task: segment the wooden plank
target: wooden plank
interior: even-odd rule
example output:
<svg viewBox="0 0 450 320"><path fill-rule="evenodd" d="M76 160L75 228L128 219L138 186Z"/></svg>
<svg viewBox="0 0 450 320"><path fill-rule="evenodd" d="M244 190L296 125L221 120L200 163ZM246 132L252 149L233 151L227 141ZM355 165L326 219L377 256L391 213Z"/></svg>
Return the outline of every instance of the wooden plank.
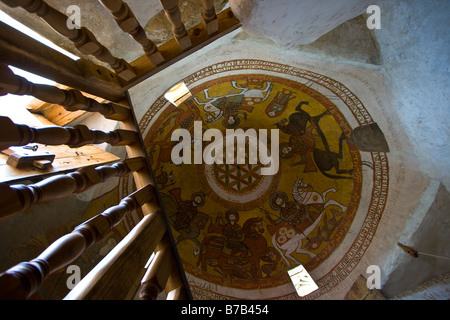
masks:
<svg viewBox="0 0 450 320"><path fill-rule="evenodd" d="M114 102L125 97L124 91L119 78L105 67L96 65L84 59L80 59L75 61L5 24L0 21L0 62L13 66L55 81L68 86L109 100Z"/></svg>
<svg viewBox="0 0 450 320"><path fill-rule="evenodd" d="M55 104L47 103L35 98L28 104L26 108L36 116L38 116L37 112L40 112L47 120L51 121L52 125L65 126L85 115L90 113L84 110L72 111L67 111L63 106ZM100 103L104 103L108 100L84 92L80 92L86 97L92 99ZM73 88L71 88L60 84L55 84L55 87L65 90L69 90Z"/></svg>
<svg viewBox="0 0 450 320"><path fill-rule="evenodd" d="M37 178L44 178L47 176L68 171L76 170L82 167L105 164L121 160L120 158L97 147L89 145L74 149L63 145L59 146L47 146L35 144L39 146L39 150L50 152L56 155L51 167L44 169L31 168L25 169L18 169L6 164L8 156L0 152L0 182L4 183L6 182L10 183L19 180ZM12 150L21 148L10 147L11 151Z"/></svg>
<svg viewBox="0 0 450 320"><path fill-rule="evenodd" d="M172 265L171 274L168 281L172 284L178 286L183 286L183 291L188 298L192 299L189 287L176 246L173 235L170 229L168 218L163 208L159 193L155 183L154 174L152 170L141 134L139 134L140 141L126 147L128 157L145 157L147 164L147 168L133 172L134 180L137 188L141 188L148 184L154 185L157 195L158 201L157 203L147 204L141 207L144 215L145 216L150 214L156 210L161 212L165 224L164 228L167 232L170 241L175 263ZM128 95L128 99L120 102L123 105L129 106L132 112L132 116L126 121L120 122L120 127L127 130L135 130L139 132L138 123Z"/></svg>
<svg viewBox="0 0 450 320"><path fill-rule="evenodd" d="M154 178L150 169L151 167L148 161L148 157L145 151L145 146L143 142L142 137L137 126L137 122L133 111L131 107L132 115L128 120L119 122L120 128L122 129L134 131L139 133L139 141L131 145L126 146L126 150L128 157L132 158L137 157L143 157L147 159L148 166L137 171L133 172L133 177L137 188L141 188L149 184L156 186ZM150 203L146 204L141 207L144 215L150 214L160 209L159 202L154 204ZM119 102L122 105L129 107L129 103L127 99Z"/></svg>
<svg viewBox="0 0 450 320"><path fill-rule="evenodd" d="M93 269L88 273L63 300L120 300L129 299L134 296L137 287L139 287L141 279L145 271L145 265L151 255L162 238L165 232L165 223L159 211L152 214L145 216L133 230Z"/></svg>
<svg viewBox="0 0 450 320"><path fill-rule="evenodd" d="M59 105L50 105L49 107L42 111L42 115L56 125L61 126L65 126L70 123L74 121L87 113L87 112L83 110L73 111L68 111L63 107Z"/></svg>

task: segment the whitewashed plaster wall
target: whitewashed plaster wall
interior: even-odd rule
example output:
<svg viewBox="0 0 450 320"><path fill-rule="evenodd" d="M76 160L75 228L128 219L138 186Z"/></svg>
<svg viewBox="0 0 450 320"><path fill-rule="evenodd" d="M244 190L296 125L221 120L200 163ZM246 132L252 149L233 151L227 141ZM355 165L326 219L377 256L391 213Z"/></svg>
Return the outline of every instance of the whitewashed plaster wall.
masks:
<svg viewBox="0 0 450 320"><path fill-rule="evenodd" d="M173 65L161 73L130 89L130 96L139 121L155 100L173 85L187 76L215 63L237 59L257 59L274 62L308 70L325 75L342 83L355 93L364 104L385 135L391 150L388 154L389 164L389 194L384 212L372 242L362 258L349 275L330 291L322 295L316 299L342 299L360 274L366 275L367 266L376 264L382 267L392 250L396 250L398 240L411 213L419 207L422 201L428 201L428 207L434 198L423 198L422 194L427 188L429 181L418 169L418 163L407 137L391 104L392 98L379 67L372 65L363 66L343 62L331 57L323 58L313 54L282 48L273 43L254 38L244 37L238 30L185 59ZM349 232L343 242L328 259L311 273L314 279L319 279L328 273L342 257L349 248L363 224L370 198L365 196L364 192L371 188L371 179L366 179L363 187L363 194L358 212ZM283 287L274 292L257 290L250 292L231 292L227 289L204 283L198 279L190 277L190 281L195 281L199 287L203 285L209 289L240 298L251 298L256 299L280 296L281 291L289 292L292 288ZM356 121L348 111L341 110L353 128L357 126ZM222 76L229 76L233 72L223 72ZM415 186L412 188L405 188L405 186ZM285 297L292 298L293 294Z"/></svg>
<svg viewBox="0 0 450 320"><path fill-rule="evenodd" d="M450 79L450 22L448 18L450 11L450 2L443 0L422 1L418 0L381 0L376 2L381 10L381 29L375 31L375 35L379 45L383 64L382 72L385 76L388 85L392 90L393 106L400 116L400 120L414 147L416 156L420 159L421 170L431 177L442 181L449 190L450 184L450 130L449 126L450 106L450 93L449 89Z"/></svg>
<svg viewBox="0 0 450 320"><path fill-rule="evenodd" d="M281 46L288 48L298 45L309 44L316 40L336 27L346 21L364 13L369 5L373 4L373 0L340 0L340 1L328 0L230 0L230 6L235 14L241 22L243 29L249 34L253 36L272 40Z"/></svg>

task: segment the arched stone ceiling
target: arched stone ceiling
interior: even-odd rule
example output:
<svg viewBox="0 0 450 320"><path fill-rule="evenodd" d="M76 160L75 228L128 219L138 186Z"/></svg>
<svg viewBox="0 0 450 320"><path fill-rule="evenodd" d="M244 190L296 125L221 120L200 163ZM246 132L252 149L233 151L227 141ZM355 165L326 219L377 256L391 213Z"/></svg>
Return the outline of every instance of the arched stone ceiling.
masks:
<svg viewBox="0 0 450 320"><path fill-rule="evenodd" d="M298 298L287 272L300 263L310 272L326 263L327 272L319 279L315 279L320 289L312 293L308 298L317 298L339 284L357 264L370 244L384 210L389 180L389 166L384 138L372 135L363 141L353 134L356 128L373 128L374 122L365 106L351 90L338 81L321 74L281 64L259 60L233 60L206 67L184 78L193 96L178 107L173 106L161 95L147 110L140 122L141 132L146 132L144 140L156 177L161 196L194 297L201 299L248 298L252 299ZM194 121L201 121L203 133L210 129L218 129L225 137L228 130L266 129L271 147L274 129L279 133L279 169L274 175L261 175L262 163L252 164L186 164L175 165L171 159L171 151L178 141L171 141L171 135L175 129L184 128L194 137ZM199 140L191 141L192 153ZM378 152L367 152L373 147ZM363 196L363 206L359 206Z"/></svg>

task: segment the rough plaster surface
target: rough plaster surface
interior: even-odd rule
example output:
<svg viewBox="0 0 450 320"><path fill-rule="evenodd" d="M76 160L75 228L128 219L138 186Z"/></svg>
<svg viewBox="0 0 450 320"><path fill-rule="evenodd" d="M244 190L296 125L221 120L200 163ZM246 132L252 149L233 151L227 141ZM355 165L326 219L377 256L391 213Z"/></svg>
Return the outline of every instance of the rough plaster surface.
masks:
<svg viewBox="0 0 450 320"><path fill-rule="evenodd" d="M233 11L241 22L244 30L253 36L270 39L282 46L287 48L298 45L309 44L330 31L340 24L365 12L367 8L374 1L364 0L343 0L339 1L327 0L264 0L260 1L248 0L230 0L230 5Z"/></svg>
<svg viewBox="0 0 450 320"><path fill-rule="evenodd" d="M415 149L415 153L421 161L421 167L430 177L442 180L446 187L450 188L450 150L449 146L450 134L448 119L450 115L450 93L448 89L450 81L450 39L448 14L450 10L450 2L438 0L426 1L389 1L383 0L377 2L381 10L381 30L375 30L375 35L379 44L383 63L383 73L389 86L392 90L394 108L400 116L401 121Z"/></svg>
<svg viewBox="0 0 450 320"><path fill-rule="evenodd" d="M450 269L450 248L447 246L450 241L450 235L448 234L449 224L447 210L450 200L448 192L444 186L437 181L433 181L427 191L423 195L424 198L431 198L434 200L431 204L428 209L424 208L417 210L410 221L405 228L399 241L401 243L412 247L419 252L419 257L415 258L408 255L399 248L394 251L395 258L403 261L394 268L390 273L383 286L381 293L389 298L406 295L412 299L417 292L413 293L417 287L420 291L421 284L431 281L437 275L448 273ZM440 298L450 299L450 291L447 291L443 298L444 292L438 294ZM387 268L390 263L386 263L383 271L388 271ZM423 199L421 203L429 203L429 199ZM448 274L445 278L448 284Z"/></svg>

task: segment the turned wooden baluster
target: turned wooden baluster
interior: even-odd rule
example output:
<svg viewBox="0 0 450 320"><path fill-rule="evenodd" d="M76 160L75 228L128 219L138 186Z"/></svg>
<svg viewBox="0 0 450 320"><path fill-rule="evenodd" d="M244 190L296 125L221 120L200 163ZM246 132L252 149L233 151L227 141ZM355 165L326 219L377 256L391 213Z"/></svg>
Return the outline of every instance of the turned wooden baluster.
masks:
<svg viewBox="0 0 450 320"><path fill-rule="evenodd" d="M50 275L56 271L68 265L80 256L84 250L98 241L108 234L115 226L121 222L125 215L136 209L140 206L155 199L155 191L153 186L149 185L125 197L119 204L109 209L80 225L72 232L60 238L51 245L41 254L36 258L28 262L23 262L8 270L0 275L0 299L25 299L29 297L38 290L43 281Z"/></svg>
<svg viewBox="0 0 450 320"><path fill-rule="evenodd" d="M155 300L161 291L164 290L171 269L170 265L171 265L170 245L167 235L163 238L155 251L155 255L144 276L142 279L140 288L139 297L142 300Z"/></svg>
<svg viewBox="0 0 450 320"><path fill-rule="evenodd" d="M130 34L132 38L138 42L142 47L146 55L149 59L155 66L158 65L164 61L164 57L162 55L158 50L157 46L147 36L144 29L139 23L134 14L128 5L121 0L99 0L112 14L120 28L125 32Z"/></svg>
<svg viewBox="0 0 450 320"><path fill-rule="evenodd" d="M18 184L16 185L0 184L0 220L2 221L28 209L35 204L63 198L74 193L80 193L88 189L97 184L102 183L114 177L121 177L138 170L142 168L146 165L145 158L137 158L127 159L116 163L112 165L105 165L96 167L92 166L83 168L71 173L52 176L37 183L28 185Z"/></svg>
<svg viewBox="0 0 450 320"><path fill-rule="evenodd" d="M218 31L218 21L214 5L213 0L202 0L203 9L202 12L202 23L207 31L208 35Z"/></svg>
<svg viewBox="0 0 450 320"><path fill-rule="evenodd" d="M67 25L68 17L64 14L55 9L42 0L1 0L2 2L11 7L21 7L30 13L36 14L49 24L53 29L73 42L76 48L86 55L93 55L99 60L107 64L116 72L118 76L127 81L128 81L136 77L136 73L130 65L125 60L114 57L108 49L101 44L89 30L84 27L78 28L69 28Z"/></svg>
<svg viewBox="0 0 450 320"><path fill-rule="evenodd" d="M181 13L178 4L178 0L159 0L165 12L166 17L172 26L172 32L181 50L185 50L191 46L191 40L181 19Z"/></svg>
<svg viewBox="0 0 450 320"><path fill-rule="evenodd" d="M72 148L77 148L89 144L94 144L107 143L116 146L129 145L134 143L139 140L137 132L119 129L113 131L105 132L98 130L90 130L86 125L77 125L73 127L62 127L54 126L39 128L33 128L26 125L16 124L7 117L0 116L0 150L4 150L12 146L22 146L31 143L37 143L49 145L67 145Z"/></svg>
<svg viewBox="0 0 450 320"><path fill-rule="evenodd" d="M98 112L106 118L113 120L122 121L128 119L131 114L130 110L123 106L113 103L100 103L93 99L86 97L78 90L64 90L53 86L40 84L35 84L22 77L15 75L9 67L0 63L0 96L8 94L21 95L30 95L45 102L53 104L58 104L62 106L68 111L84 110L90 112Z"/></svg>

